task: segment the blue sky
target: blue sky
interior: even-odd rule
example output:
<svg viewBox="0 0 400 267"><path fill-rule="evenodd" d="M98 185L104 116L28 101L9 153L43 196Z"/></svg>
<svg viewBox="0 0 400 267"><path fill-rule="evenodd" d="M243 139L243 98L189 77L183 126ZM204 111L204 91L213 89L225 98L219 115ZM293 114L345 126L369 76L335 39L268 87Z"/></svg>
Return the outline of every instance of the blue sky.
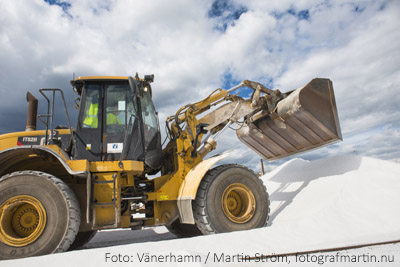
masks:
<svg viewBox="0 0 400 267"><path fill-rule="evenodd" d="M69 85L72 75L129 75L154 73L153 96L160 115L161 124L182 105L199 100L218 87L228 88L245 79L258 81L271 88L287 91L303 86L314 77L330 78L334 85L344 141L326 148L299 155L307 159L349 154L361 154L400 162L400 93L400 30L400 1L380 0L351 1L307 0L258 1L238 0L177 0L165 1L159 0L139 1L117 0L64 1L50 0L0 0L0 92L3 97L0 115L0 133L24 130L26 111L25 93L29 90L37 96L42 103L37 90L44 87L59 87L65 90L72 118L77 115L72 108L74 95ZM234 161L259 169L259 156L238 142L233 131L229 131L219 140L217 152L234 149ZM250 94L249 89L241 94ZM271 168L280 162L271 163Z"/></svg>

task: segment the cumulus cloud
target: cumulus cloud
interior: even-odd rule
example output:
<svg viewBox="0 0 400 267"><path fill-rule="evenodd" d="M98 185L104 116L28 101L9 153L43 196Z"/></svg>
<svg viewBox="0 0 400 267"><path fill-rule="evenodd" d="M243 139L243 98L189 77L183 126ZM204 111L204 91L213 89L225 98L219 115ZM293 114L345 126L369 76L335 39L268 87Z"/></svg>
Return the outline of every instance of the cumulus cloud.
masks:
<svg viewBox="0 0 400 267"><path fill-rule="evenodd" d="M379 145L391 146L399 150L399 97L400 76L398 64L400 60L399 2L387 0L369 1L329 1L317 0L247 1L243 0L187 1L182 0L162 1L93 0L89 1L67 0L16 0L12 1L0 0L0 93L8 99L2 101L0 133L24 129L26 103L24 99L26 91L46 87L60 87L64 89L72 107L73 92L68 84L73 72L78 76L91 75L133 75L137 72L142 75L153 73L157 76L153 87L155 104L160 113L160 123L184 104L196 101L207 95L215 88L226 86L245 79L253 79L272 87L287 91L302 86L314 77L327 77L333 80L345 142L305 154L308 158L326 156L332 151L336 153L351 153L352 149L368 155L396 160L400 155L377 150ZM236 160L250 166L259 167L259 156L243 145L235 146L245 157ZM219 140L218 151L228 150L238 142L232 130ZM354 147L347 140L354 141ZM389 142L381 142L386 137Z"/></svg>

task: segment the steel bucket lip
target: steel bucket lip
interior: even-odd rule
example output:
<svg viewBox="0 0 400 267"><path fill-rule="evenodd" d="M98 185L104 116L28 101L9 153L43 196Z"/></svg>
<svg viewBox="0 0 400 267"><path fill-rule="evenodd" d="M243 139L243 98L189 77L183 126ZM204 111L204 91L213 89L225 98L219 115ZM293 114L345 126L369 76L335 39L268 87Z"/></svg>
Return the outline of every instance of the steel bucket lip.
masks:
<svg viewBox="0 0 400 267"><path fill-rule="evenodd" d="M246 127L237 128L237 135L240 140L264 158L270 161L286 157L335 143L342 140L342 136L339 121L332 82L328 79L320 78L315 78L306 85L295 90L289 92L287 97L278 103L275 110L275 115L263 117L256 121L247 123Z"/></svg>

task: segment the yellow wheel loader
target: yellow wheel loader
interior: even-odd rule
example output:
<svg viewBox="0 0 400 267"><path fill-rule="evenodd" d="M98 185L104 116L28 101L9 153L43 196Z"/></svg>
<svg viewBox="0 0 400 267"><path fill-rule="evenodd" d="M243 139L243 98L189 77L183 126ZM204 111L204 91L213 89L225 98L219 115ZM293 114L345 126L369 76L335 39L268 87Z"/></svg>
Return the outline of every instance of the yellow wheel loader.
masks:
<svg viewBox="0 0 400 267"><path fill-rule="evenodd" d="M243 166L235 164L216 164L227 155L206 156L216 148L217 140L225 129L236 125L237 137L266 160L282 158L340 140L341 136L332 83L327 79L314 79L304 87L285 93L267 88L259 83L246 80L231 89L217 89L201 101L183 106L174 114L166 119L166 133L168 142L162 147L158 117L152 101L152 86L154 75L146 75L141 79L136 73L136 77L79 77L70 82L79 97L75 103L79 111L76 128L71 126L63 93L60 89L43 89L39 90L47 102L47 114L37 115L38 100L28 92L28 115L26 131L4 134L0 138L0 259L9 259L61 252L81 247L93 237L97 230L120 228L140 229L149 226L164 225L178 236L193 236L251 229L266 226L269 214L269 198L264 184L254 172ZM56 126L54 120L56 98L62 100L69 126ZM254 90L250 98L242 98L238 92L243 86ZM36 130L37 118L45 124L45 130Z"/></svg>

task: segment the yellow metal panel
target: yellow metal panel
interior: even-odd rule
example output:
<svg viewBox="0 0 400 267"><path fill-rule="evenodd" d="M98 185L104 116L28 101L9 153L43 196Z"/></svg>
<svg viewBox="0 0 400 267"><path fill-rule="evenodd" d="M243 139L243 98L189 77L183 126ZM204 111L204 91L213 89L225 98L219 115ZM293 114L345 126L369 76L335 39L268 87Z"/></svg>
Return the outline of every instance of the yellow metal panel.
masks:
<svg viewBox="0 0 400 267"><path fill-rule="evenodd" d="M45 131L43 130L39 130L35 131L25 131L9 133L1 135L0 136L0 151L13 147L18 145L17 140L18 142L18 137L22 137L41 136L45 136ZM70 130L68 129L59 129L61 130L57 130L57 131L59 135L63 135L70 134Z"/></svg>
<svg viewBox="0 0 400 267"><path fill-rule="evenodd" d="M8 133L1 135L0 136L0 140L10 138L16 137L31 136L38 136L45 135L45 130L37 130L35 131L22 131L18 132ZM69 134L70 132L70 130L68 129L58 129L56 130L60 135Z"/></svg>
<svg viewBox="0 0 400 267"><path fill-rule="evenodd" d="M69 157L67 153L58 146L56 145L47 145L43 147L46 147L52 150L58 154L64 161L65 163L68 159L69 161Z"/></svg>
<svg viewBox="0 0 400 267"><path fill-rule="evenodd" d="M9 148L13 147L17 145L18 136L13 136L9 134L5 134L7 135L1 135L0 138L0 151L2 151Z"/></svg>
<svg viewBox="0 0 400 267"><path fill-rule="evenodd" d="M164 202L159 202L159 211L158 209L159 215L157 225L162 224L168 224L170 223L177 218L179 214L178 211L176 203L176 201L162 201Z"/></svg>
<svg viewBox="0 0 400 267"><path fill-rule="evenodd" d="M121 216L121 222L120 227L123 228L129 228L130 226L130 220L131 216L129 214L127 215Z"/></svg>
<svg viewBox="0 0 400 267"><path fill-rule="evenodd" d="M67 161L68 166L74 171L88 171L89 169L89 162L86 160L71 160Z"/></svg>
<svg viewBox="0 0 400 267"><path fill-rule="evenodd" d="M34 136L45 135L45 131L43 130L39 131L25 131L9 133L1 135L0 136L0 140L5 139L18 137L29 136Z"/></svg>
<svg viewBox="0 0 400 267"><path fill-rule="evenodd" d="M126 76L82 76L84 77L79 77L75 78L75 81L82 80L128 80L128 77Z"/></svg>
<svg viewBox="0 0 400 267"><path fill-rule="evenodd" d="M95 209L95 224L97 224L93 227L101 229L102 227L109 228L109 226L113 226L114 222L115 224L115 211L114 206L96 206ZM116 226L114 226L114 227L118 227Z"/></svg>
<svg viewBox="0 0 400 267"><path fill-rule="evenodd" d="M107 80L124 81L124 80L126 81L130 78L127 76L81 76L83 77L78 77L74 79L74 81L78 81L93 80L93 81L100 80ZM140 82L141 81L145 81L145 79L139 77ZM134 77L132 78L136 80L136 77Z"/></svg>
<svg viewBox="0 0 400 267"><path fill-rule="evenodd" d="M94 190L93 194L94 198L94 215L95 227L110 226L117 222L117 225L120 221L120 202L121 200L120 177L118 174L115 178L115 189L113 182L114 178L112 177L116 174L110 173L97 173L94 179ZM115 191L115 205L111 204L114 200L114 189Z"/></svg>
<svg viewBox="0 0 400 267"><path fill-rule="evenodd" d="M195 199L196 193L197 193L197 189L202 179L205 174L215 163L228 156L228 154L222 154L222 155L210 158L201 162L194 167L186 176L182 184L179 189L178 198L183 197L191 197L191 199Z"/></svg>
<svg viewBox="0 0 400 267"><path fill-rule="evenodd" d="M98 161L90 162L90 171L93 172L100 172L127 171L136 173L141 174L144 170L144 166L143 162L124 160L126 161L122 161L123 166L121 169L119 166L119 161Z"/></svg>
<svg viewBox="0 0 400 267"><path fill-rule="evenodd" d="M0 135L0 151L13 147L18 145L17 140L18 142L18 137L31 136L36 136L45 135L45 131L25 131L23 132L17 132Z"/></svg>

